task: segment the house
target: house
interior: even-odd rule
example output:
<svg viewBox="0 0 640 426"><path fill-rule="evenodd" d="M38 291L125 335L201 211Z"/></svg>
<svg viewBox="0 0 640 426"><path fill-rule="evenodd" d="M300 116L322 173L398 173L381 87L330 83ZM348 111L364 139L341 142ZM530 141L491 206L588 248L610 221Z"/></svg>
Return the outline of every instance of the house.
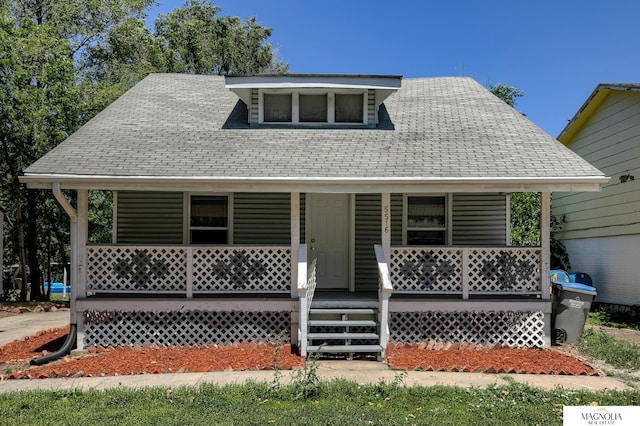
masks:
<svg viewBox="0 0 640 426"><path fill-rule="evenodd" d="M626 83L608 84L604 83L598 85L558 137L559 141L612 178L599 193L553 193L553 214L563 222L563 229L557 236L566 246L573 269L588 273L592 278L598 292L597 300L606 304L623 305L640 305L640 265L637 254L640 246L640 83Z"/></svg>
<svg viewBox="0 0 640 426"><path fill-rule="evenodd" d="M155 74L144 79L26 171L21 180L30 188L51 189L72 219L73 276L71 321L78 326L78 346L138 344L199 344L274 339L281 333L306 352L383 353L387 342L437 340L537 347L549 346L551 308L548 279L550 199L551 191L597 191L608 178L470 78L430 78L408 79L390 75L280 75L227 77ZM509 246L509 192L530 191L542 193L542 243L540 247ZM114 191L113 244L87 244L87 190ZM61 193L62 188L78 192L75 207Z"/></svg>

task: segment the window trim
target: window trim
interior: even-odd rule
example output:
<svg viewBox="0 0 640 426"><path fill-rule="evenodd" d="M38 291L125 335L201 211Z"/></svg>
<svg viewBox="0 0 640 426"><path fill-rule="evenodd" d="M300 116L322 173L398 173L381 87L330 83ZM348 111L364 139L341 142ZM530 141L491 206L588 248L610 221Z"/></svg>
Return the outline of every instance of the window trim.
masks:
<svg viewBox="0 0 640 426"><path fill-rule="evenodd" d="M451 228L452 206L451 202L452 198L451 193L423 193L407 194L403 194L402 219L402 246L408 246L408 231L442 231L444 234L443 246L450 245L451 237ZM440 197L444 199L445 219L444 227L408 227L408 197Z"/></svg>
<svg viewBox="0 0 640 426"><path fill-rule="evenodd" d="M183 198L184 202L183 213L184 211L183 230L183 243L186 245L194 245L191 241L191 230L227 230L227 243L224 245L229 245L233 244L233 193L221 193L199 192L185 192ZM191 202L192 196L202 196L223 197L227 197L227 227L191 226Z"/></svg>
<svg viewBox="0 0 640 426"><path fill-rule="evenodd" d="M368 89L342 89L320 88L290 89L274 89L260 89L258 99L258 123L263 124L286 125L295 125L324 126L328 125L335 126L368 126ZM335 122L335 94L361 94L363 99L363 118L362 122ZM291 94L292 98L292 105L291 122L271 122L265 121L264 98L264 94ZM324 122L301 122L299 118L299 94L306 95L320 95L325 94L327 97L327 120Z"/></svg>

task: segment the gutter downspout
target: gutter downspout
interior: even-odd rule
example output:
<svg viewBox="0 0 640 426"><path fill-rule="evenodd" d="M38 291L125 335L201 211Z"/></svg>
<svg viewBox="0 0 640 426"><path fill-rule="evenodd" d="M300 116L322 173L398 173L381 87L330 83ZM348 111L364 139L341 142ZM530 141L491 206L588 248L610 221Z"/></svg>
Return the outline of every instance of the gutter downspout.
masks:
<svg viewBox="0 0 640 426"><path fill-rule="evenodd" d="M72 280L70 310L70 330L65 341L60 349L52 353L31 360L30 365L41 365L53 361L66 355L74 348L77 336L77 324L75 306L76 297L75 296L75 274L71 273ZM74 251L75 241L77 233L78 221L77 212L64 195L61 190L60 184L56 182L52 184L52 191L55 198L70 218L71 224L71 228L72 266L77 265L77 255Z"/></svg>

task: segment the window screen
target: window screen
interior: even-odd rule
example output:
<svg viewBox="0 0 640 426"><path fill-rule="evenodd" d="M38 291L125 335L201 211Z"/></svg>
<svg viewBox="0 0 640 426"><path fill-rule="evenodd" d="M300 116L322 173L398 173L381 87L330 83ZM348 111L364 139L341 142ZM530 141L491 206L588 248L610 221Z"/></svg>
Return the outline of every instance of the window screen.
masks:
<svg viewBox="0 0 640 426"><path fill-rule="evenodd" d="M300 122L327 122L327 95L307 95L299 94L299 118Z"/></svg>
<svg viewBox="0 0 640 426"><path fill-rule="evenodd" d="M292 122L292 99L291 94L264 94L263 100L264 104L264 122Z"/></svg>
<svg viewBox="0 0 640 426"><path fill-rule="evenodd" d="M359 123L363 123L363 95L359 94L335 94L335 122Z"/></svg>

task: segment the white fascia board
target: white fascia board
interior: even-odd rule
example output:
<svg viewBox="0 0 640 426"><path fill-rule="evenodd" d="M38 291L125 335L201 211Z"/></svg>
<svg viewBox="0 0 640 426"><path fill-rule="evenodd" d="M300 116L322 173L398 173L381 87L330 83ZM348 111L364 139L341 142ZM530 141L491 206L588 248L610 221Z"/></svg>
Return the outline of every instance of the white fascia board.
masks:
<svg viewBox="0 0 640 426"><path fill-rule="evenodd" d="M414 193L427 191L448 192L487 192L491 191L504 192L590 192L601 191L601 185L608 183L609 178L601 176L570 177L520 178L503 178L465 177L457 178L421 177L378 178L374 177L354 178L310 177L254 177L154 176L66 175L62 174L26 174L19 179L30 188L50 189L54 183L59 183L62 188L69 189L145 190L194 191L219 191L234 192L238 191L259 192L320 192L343 193L378 193L382 192L401 193Z"/></svg>
<svg viewBox="0 0 640 426"><path fill-rule="evenodd" d="M397 90L401 88L401 77L397 76L341 76L337 75L319 76L259 76L237 77L227 77L225 81L225 87L231 90L237 89L254 88L264 89L283 88L345 88L368 89L384 89Z"/></svg>

